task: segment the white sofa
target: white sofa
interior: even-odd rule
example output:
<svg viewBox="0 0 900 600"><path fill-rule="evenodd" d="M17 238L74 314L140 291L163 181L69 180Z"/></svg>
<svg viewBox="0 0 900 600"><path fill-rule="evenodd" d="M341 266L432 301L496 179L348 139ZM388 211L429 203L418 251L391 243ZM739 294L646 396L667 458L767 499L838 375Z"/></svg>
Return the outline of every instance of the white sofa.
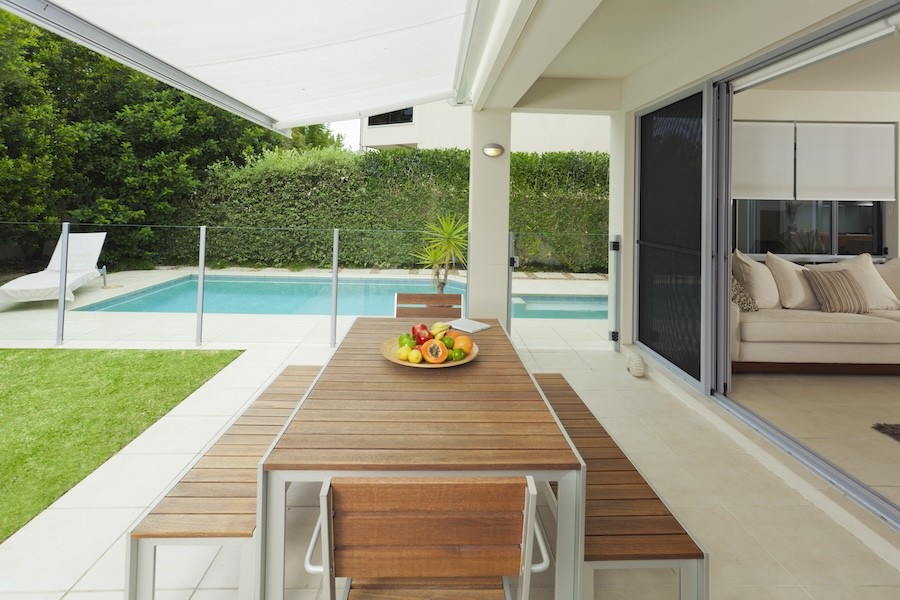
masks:
<svg viewBox="0 0 900 600"><path fill-rule="evenodd" d="M855 277L867 301L868 313L825 312L810 289L801 289L804 283L803 268L769 254L764 265L736 251L733 263L733 276L753 300L759 310L742 310L734 301L731 308L732 364L733 372L788 371L835 372L900 372L900 259L895 259L881 265L873 265L868 254L847 261L809 267L818 270L845 270Z"/></svg>

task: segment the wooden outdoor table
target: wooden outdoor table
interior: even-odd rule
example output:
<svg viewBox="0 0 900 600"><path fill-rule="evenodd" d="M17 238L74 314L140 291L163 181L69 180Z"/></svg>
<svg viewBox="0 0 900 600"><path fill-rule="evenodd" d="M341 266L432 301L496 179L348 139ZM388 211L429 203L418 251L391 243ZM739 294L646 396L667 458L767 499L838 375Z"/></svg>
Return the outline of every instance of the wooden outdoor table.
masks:
<svg viewBox="0 0 900 600"><path fill-rule="evenodd" d="M537 480L558 482L560 508L557 530L556 598L576 599L583 551L584 464L559 426L553 413L497 320L484 320L494 326L471 336L480 350L474 361L454 368L422 369L392 363L379 354L382 342L410 329L416 319L359 317L260 464L259 523L263 597L269 600L283 599L286 492L290 482L325 480L326 476L469 475L531 475Z"/></svg>

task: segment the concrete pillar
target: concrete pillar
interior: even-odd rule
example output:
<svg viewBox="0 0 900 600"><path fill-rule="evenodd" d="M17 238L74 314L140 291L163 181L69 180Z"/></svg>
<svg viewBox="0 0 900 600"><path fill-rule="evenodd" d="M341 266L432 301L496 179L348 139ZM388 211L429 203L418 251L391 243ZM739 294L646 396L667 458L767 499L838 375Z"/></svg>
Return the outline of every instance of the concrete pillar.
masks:
<svg viewBox="0 0 900 600"><path fill-rule="evenodd" d="M491 109L473 112L470 175L468 272L468 315L473 318L496 318L505 324L507 312L508 280L509 185L511 112L507 109ZM506 151L499 157L487 157L481 150L486 143L501 144Z"/></svg>

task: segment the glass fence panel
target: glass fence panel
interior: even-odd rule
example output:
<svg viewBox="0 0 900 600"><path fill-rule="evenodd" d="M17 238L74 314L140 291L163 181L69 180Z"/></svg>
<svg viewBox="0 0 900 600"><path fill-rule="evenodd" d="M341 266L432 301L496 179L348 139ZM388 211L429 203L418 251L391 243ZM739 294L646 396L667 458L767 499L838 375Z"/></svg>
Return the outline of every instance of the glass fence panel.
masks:
<svg viewBox="0 0 900 600"><path fill-rule="evenodd" d="M63 341L90 344L97 342L193 347L199 338L204 343L249 343L262 340L329 344L331 334L333 229L207 227L205 242L202 320L197 317L201 237L200 227L138 226L71 224L71 234L105 233L94 267L106 267L106 278L97 272L81 281L66 304ZM523 265L513 273L512 331L535 342L548 337L547 320L574 330L562 336L605 340L608 244L604 235L518 233L515 237L515 251ZM337 340L356 315L392 316L395 292L435 293L443 282L445 292L467 295L467 271L459 264L437 272L421 260L423 232L392 230L341 230L338 259ZM0 280L46 269L62 230L61 225L0 223ZM0 302L0 340L53 344L56 338L58 281L51 297L35 302Z"/></svg>
<svg viewBox="0 0 900 600"><path fill-rule="evenodd" d="M72 224L72 234L85 233L105 234L97 262L101 274L80 288L66 308L64 341L71 344L103 341L122 346L192 347L194 341L196 293L191 297L187 289L189 278L197 276L199 229L195 227L182 227Z"/></svg>
<svg viewBox="0 0 900 600"><path fill-rule="evenodd" d="M610 290L608 236L604 234L558 234L527 232L515 232L513 236L513 254L519 258L519 267L514 269L511 285L510 314L510 333L515 347L532 352L572 349L570 356L573 361L587 360L584 350L608 350L613 347L609 339L608 314L609 308L608 295ZM546 370L548 365L535 365ZM529 357L540 356L533 354L524 354Z"/></svg>
<svg viewBox="0 0 900 600"><path fill-rule="evenodd" d="M55 342L59 289L59 271L49 269L52 256L62 230L59 224L4 222L0 224L0 345L10 346L40 344L49 345Z"/></svg>
<svg viewBox="0 0 900 600"><path fill-rule="evenodd" d="M340 237L338 315L377 316L393 316L396 293L449 293L466 295L466 272L463 265L451 262L448 268L443 268L441 261L430 264L421 258L424 245L422 232L403 230L342 230Z"/></svg>
<svg viewBox="0 0 900 600"><path fill-rule="evenodd" d="M331 229L209 227L206 236L206 268L204 272L204 289L202 335L204 343L294 343L327 344L331 289L330 269L333 233Z"/></svg>

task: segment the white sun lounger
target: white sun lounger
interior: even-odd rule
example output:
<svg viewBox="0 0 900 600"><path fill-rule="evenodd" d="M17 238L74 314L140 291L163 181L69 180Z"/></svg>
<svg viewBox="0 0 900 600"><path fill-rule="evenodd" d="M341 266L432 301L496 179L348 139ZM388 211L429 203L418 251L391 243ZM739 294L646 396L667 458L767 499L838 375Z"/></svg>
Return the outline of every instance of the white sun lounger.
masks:
<svg viewBox="0 0 900 600"><path fill-rule="evenodd" d="M101 276L105 277L105 268L98 270L97 263L107 232L69 234L67 270L66 279L66 301L74 300L74 290L94 279ZM61 260L61 238L57 244L46 269L42 271L25 275L8 282L0 287L0 302L20 302L50 300L58 299L59 295Z"/></svg>

